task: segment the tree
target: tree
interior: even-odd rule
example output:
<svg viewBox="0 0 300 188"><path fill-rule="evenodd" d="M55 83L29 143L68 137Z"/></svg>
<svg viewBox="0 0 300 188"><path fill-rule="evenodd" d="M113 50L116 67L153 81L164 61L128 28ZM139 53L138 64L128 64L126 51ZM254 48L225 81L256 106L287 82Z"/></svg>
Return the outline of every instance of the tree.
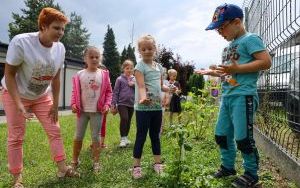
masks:
<svg viewBox="0 0 300 188"><path fill-rule="evenodd" d="M177 53L175 58L174 55L174 54L171 49L168 49L164 47L162 47L159 51L158 49L157 57L156 55L155 61L159 63L168 70L172 68L176 70L178 74L177 73L177 78L176 80L180 83L182 91L183 94L186 95L188 90L187 89L187 81L192 73L193 73L195 68L192 62L187 62L189 61L183 62L181 57L180 57Z"/></svg>
<svg viewBox="0 0 300 188"><path fill-rule="evenodd" d="M199 88L200 90L204 88L205 82L203 75L196 74L192 74L189 79L188 82L188 90L193 92L197 95L201 95L201 91L200 93Z"/></svg>
<svg viewBox="0 0 300 188"><path fill-rule="evenodd" d="M25 0L25 4L27 8L21 9L23 14L21 15L12 12L12 16L14 20L13 22L9 23L9 36L10 40L16 35L22 33L34 32L39 30L37 21L40 12L43 8L47 7L51 7L63 12L61 8L58 4L54 4L54 0ZM82 57L82 52L88 43L90 34L87 33L87 29L82 27L82 18L74 13L71 13L70 19L70 23L66 25L64 37L62 38L62 42L66 48L66 56L78 57Z"/></svg>
<svg viewBox="0 0 300 188"><path fill-rule="evenodd" d="M127 59L131 60L134 64L135 66L137 62L136 63L136 59L135 52L134 54L135 48L130 46L132 45L130 43L126 49L126 46L124 46L124 48L121 54L121 59L120 57L121 64Z"/></svg>
<svg viewBox="0 0 300 188"><path fill-rule="evenodd" d="M157 53L157 55L155 59L155 61L159 63L168 70L168 69L173 68L174 58L173 56L174 54L171 49L166 49L166 47L162 46L162 48L157 48L159 49Z"/></svg>
<svg viewBox="0 0 300 188"><path fill-rule="evenodd" d="M108 24L107 28L107 32L105 35L103 46L103 64L107 67L110 72L110 76L112 84L114 85L116 79L120 74L120 58L119 53L117 50L117 45L116 45L114 33L111 27Z"/></svg>
<svg viewBox="0 0 300 188"><path fill-rule="evenodd" d="M128 60L128 55L127 50L125 45L124 48L121 54L120 61L121 65L127 58Z"/></svg>
<svg viewBox="0 0 300 188"><path fill-rule="evenodd" d="M64 43L66 50L66 57L82 58L84 49L88 46L90 34L88 34L88 30L86 28L82 27L82 18L74 12L72 12L70 16L70 23L66 25L65 29L67 33L62 39L62 43Z"/></svg>
<svg viewBox="0 0 300 188"><path fill-rule="evenodd" d="M14 20L13 22L9 23L9 29L8 29L10 41L15 35L22 33L26 33L31 32L38 31L38 26L37 22L39 14L42 9L46 7L52 7L58 10L62 11L59 5L58 4L54 5L54 0L28 0L24 2L26 6L29 9L26 9L22 8L21 10L23 14L24 15L15 14L17 13L12 13L12 16Z"/></svg>
<svg viewBox="0 0 300 188"><path fill-rule="evenodd" d="M130 59L134 64L135 66L137 62L136 61L136 57L134 52L135 50L135 48L130 45L132 44L129 44L127 50L127 55L128 59Z"/></svg>

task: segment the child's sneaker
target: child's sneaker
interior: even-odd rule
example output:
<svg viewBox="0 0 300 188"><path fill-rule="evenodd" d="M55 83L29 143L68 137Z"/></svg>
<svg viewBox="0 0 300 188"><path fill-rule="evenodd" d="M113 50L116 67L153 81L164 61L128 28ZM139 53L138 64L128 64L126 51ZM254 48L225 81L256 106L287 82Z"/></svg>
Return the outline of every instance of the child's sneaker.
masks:
<svg viewBox="0 0 300 188"><path fill-rule="evenodd" d="M153 167L154 171L158 174L161 174L162 173L164 169L164 165L160 163L155 163Z"/></svg>
<svg viewBox="0 0 300 188"><path fill-rule="evenodd" d="M101 166L100 163L94 163L93 165L93 169L95 173L97 173L101 170Z"/></svg>
<svg viewBox="0 0 300 188"><path fill-rule="evenodd" d="M135 166L134 168L133 166L132 172L132 176L134 179L138 179L142 177L142 168L139 166Z"/></svg>
<svg viewBox="0 0 300 188"><path fill-rule="evenodd" d="M126 141L124 138L121 138L119 146L121 148L123 148L127 146Z"/></svg>
<svg viewBox="0 0 300 188"><path fill-rule="evenodd" d="M79 166L80 162L81 161L74 162L73 160L71 163L71 167L75 170L77 170Z"/></svg>
<svg viewBox="0 0 300 188"><path fill-rule="evenodd" d="M105 144L103 143L99 146L103 149L107 149L109 147Z"/></svg>
<svg viewBox="0 0 300 188"><path fill-rule="evenodd" d="M126 145L132 144L131 143L131 141L126 137L125 136L125 141Z"/></svg>

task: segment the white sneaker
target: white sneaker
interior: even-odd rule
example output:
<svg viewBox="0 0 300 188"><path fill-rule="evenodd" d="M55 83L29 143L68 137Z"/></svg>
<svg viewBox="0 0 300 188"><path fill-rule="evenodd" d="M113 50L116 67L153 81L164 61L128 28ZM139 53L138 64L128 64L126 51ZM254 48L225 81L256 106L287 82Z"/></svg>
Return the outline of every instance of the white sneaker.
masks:
<svg viewBox="0 0 300 188"><path fill-rule="evenodd" d="M123 148L126 147L127 143L126 145L126 140L122 138L121 139L119 146L119 147Z"/></svg>
<svg viewBox="0 0 300 188"><path fill-rule="evenodd" d="M126 144L127 145L131 144L131 142L126 136L125 140Z"/></svg>

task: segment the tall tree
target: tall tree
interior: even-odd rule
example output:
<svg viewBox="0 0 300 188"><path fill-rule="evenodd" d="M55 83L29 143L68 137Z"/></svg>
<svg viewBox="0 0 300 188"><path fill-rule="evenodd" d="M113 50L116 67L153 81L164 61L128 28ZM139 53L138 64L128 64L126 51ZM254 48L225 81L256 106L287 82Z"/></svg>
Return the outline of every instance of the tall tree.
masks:
<svg viewBox="0 0 300 188"><path fill-rule="evenodd" d="M121 54L120 61L121 65L127 58L128 60L128 55L127 50L125 45L124 48Z"/></svg>
<svg viewBox="0 0 300 188"><path fill-rule="evenodd" d="M181 57L177 53L175 57L174 58L174 54L171 49L168 49L164 47L160 48L159 49L157 55L155 59L155 60L168 70L171 69L171 68L176 70L178 74L177 75L177 81L180 83L183 94L187 94L187 81L194 71L195 68L192 62L183 62Z"/></svg>
<svg viewBox="0 0 300 188"><path fill-rule="evenodd" d="M54 4L54 0L24 0L25 4L27 8L21 9L22 13L21 15L12 12L12 16L14 20L13 22L9 23L9 38L12 39L16 35L22 33L33 32L38 31L38 24L37 22L39 14L42 9L46 7L51 7L63 12L61 8L58 4ZM64 37L63 36L62 41L66 48L66 55L74 57L81 57L82 52L88 43L90 34L87 33L87 29L82 27L82 18L74 13L71 13L70 19L70 23L66 25Z"/></svg>
<svg viewBox="0 0 300 188"><path fill-rule="evenodd" d="M17 13L12 13L12 16L14 20L13 22L9 23L9 28L8 30L9 34L9 38L11 39L16 35L22 33L24 33L38 31L38 25L37 23L39 14L42 9L46 7L52 7L58 10L62 11L59 5L58 4L54 5L54 0L28 0L24 1L25 4L28 9L22 8L21 10L23 14L24 15L15 14Z"/></svg>
<svg viewBox="0 0 300 188"><path fill-rule="evenodd" d="M124 48L121 54L121 56L120 60L121 64L127 59L131 60L134 64L135 66L136 64L136 59L135 52L134 54L135 48L130 46L132 45L130 43L126 49L126 46L124 46Z"/></svg>
<svg viewBox="0 0 300 188"><path fill-rule="evenodd" d="M121 71L120 70L120 57L115 40L113 29L108 25L107 28L107 32L105 35L103 46L103 64L107 67L110 72L111 80L112 84L114 85L116 79L119 75Z"/></svg>
<svg viewBox="0 0 300 188"><path fill-rule="evenodd" d="M129 44L127 50L127 58L131 60L131 62L132 60L135 66L137 62L136 61L136 57L134 52L135 50L135 48L130 45L132 44Z"/></svg>
<svg viewBox="0 0 300 188"><path fill-rule="evenodd" d="M65 29L67 33L62 39L62 44L63 42L66 48L66 57L82 58L83 53L84 49L88 46L90 34L89 34L87 29L82 26L82 17L78 15L74 12L72 12L70 16L70 23L66 25Z"/></svg>

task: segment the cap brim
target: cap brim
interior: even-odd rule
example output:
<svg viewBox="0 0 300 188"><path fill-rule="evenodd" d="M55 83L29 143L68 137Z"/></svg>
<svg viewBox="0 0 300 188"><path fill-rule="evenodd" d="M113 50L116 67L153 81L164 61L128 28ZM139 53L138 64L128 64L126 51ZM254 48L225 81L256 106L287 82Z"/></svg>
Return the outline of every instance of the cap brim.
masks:
<svg viewBox="0 0 300 188"><path fill-rule="evenodd" d="M211 22L205 30L212 30L217 28L223 23L221 22Z"/></svg>

